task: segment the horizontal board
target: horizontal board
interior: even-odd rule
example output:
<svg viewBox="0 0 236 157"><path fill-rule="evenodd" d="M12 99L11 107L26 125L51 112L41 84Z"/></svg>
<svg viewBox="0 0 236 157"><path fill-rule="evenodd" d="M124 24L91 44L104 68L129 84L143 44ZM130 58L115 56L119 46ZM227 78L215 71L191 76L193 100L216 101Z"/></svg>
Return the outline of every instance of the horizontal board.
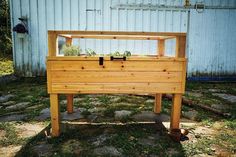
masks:
<svg viewBox="0 0 236 157"><path fill-rule="evenodd" d="M71 83L73 84L67 83L52 83L52 91L49 93L68 93L72 94L77 93L92 93L90 94L99 93L148 93L152 94L157 93L182 93L181 87L181 83Z"/></svg>
<svg viewBox="0 0 236 157"><path fill-rule="evenodd" d="M152 72L159 71L167 72L174 71L182 71L183 69L183 64L185 64L185 62L171 61L138 61L140 60L134 61L104 61L104 65L99 65L99 64L98 60L86 61L79 61L73 60L71 61L48 61L51 65L51 70L55 71L56 70L61 70L68 71L72 70L91 71L154 71Z"/></svg>
<svg viewBox="0 0 236 157"><path fill-rule="evenodd" d="M169 32L141 32L137 32L117 31L72 31L74 30L66 31L59 31L49 30L48 33L54 33L58 35L99 35L97 36L102 35L125 35L142 36L148 36L146 37L153 36L186 36L186 33Z"/></svg>
<svg viewBox="0 0 236 157"><path fill-rule="evenodd" d="M146 55L142 56L138 55L134 55L126 57L126 61L144 61L163 62L167 61L168 62L172 61L175 62L184 62L188 59L184 58L170 57L165 56L151 55ZM105 61L110 61L110 56L98 56L100 55L92 56L87 56L82 54L79 56L49 56L47 57L47 61L98 61L99 59L99 57L103 57ZM121 55L120 57L122 57Z"/></svg>
<svg viewBox="0 0 236 157"><path fill-rule="evenodd" d="M182 72L125 72L127 71L119 72L100 72L92 71L88 72L84 71L52 71L51 74L51 79L53 83L67 83L65 82L72 83L126 83L130 82L137 83L143 82L141 83L150 82L148 83L155 82L181 82L182 80Z"/></svg>

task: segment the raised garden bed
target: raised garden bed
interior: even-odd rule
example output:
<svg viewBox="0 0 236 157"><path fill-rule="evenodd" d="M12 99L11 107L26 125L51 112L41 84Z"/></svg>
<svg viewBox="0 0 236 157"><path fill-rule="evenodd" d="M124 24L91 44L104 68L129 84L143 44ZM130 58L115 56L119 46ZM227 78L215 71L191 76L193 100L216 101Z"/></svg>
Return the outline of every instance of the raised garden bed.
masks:
<svg viewBox="0 0 236 157"><path fill-rule="evenodd" d="M163 93L169 93L173 94L173 100L170 129L178 129L180 116L182 95L185 90L186 64L185 52L186 34L182 33L166 33L144 32L109 32L87 31L48 31L48 47L47 68L48 92L50 95L52 128L52 135L57 137L60 133L60 127L58 94L67 94L67 98L68 102L67 107L68 113L73 113L73 95L76 94L90 93L94 94L101 93L127 93L138 94L147 93L156 95L156 101L154 105L154 112L160 113L161 109L161 99ZM158 50L157 55L151 56L82 56L57 56L57 36L61 36L66 38L66 43L70 45L73 38L85 38L108 39L157 40ZM170 57L164 56L165 48L165 40L171 39L176 38L176 52L174 57Z"/></svg>

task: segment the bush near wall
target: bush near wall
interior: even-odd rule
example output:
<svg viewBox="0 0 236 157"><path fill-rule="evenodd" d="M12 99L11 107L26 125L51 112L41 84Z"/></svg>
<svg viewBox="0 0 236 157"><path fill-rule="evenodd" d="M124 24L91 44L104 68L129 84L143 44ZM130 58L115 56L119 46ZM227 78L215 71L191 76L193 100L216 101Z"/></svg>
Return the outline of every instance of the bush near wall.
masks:
<svg viewBox="0 0 236 157"><path fill-rule="evenodd" d="M12 48L11 33L10 20L9 5L8 0L1 0L0 3L0 35L0 56L11 56L12 54Z"/></svg>

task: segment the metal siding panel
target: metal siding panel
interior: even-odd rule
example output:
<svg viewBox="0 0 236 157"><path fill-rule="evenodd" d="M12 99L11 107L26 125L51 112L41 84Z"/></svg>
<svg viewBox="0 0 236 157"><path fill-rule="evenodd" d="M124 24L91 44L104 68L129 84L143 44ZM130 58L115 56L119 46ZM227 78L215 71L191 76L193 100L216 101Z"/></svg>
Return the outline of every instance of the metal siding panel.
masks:
<svg viewBox="0 0 236 157"><path fill-rule="evenodd" d="M38 55L40 66L39 72L40 75L44 75L44 73L46 69L46 64L45 66L47 51L47 40L44 39L47 39L47 34L46 13L46 9L45 4L46 6L46 0L38 0L38 29L39 33L38 42L39 44Z"/></svg>
<svg viewBox="0 0 236 157"><path fill-rule="evenodd" d="M14 41L14 48L15 64L15 69L18 74L22 75L23 74L19 74L24 70L22 70L23 58L23 54L22 39L18 38L16 33L14 32L13 31ZM20 22L18 19L20 16L21 18L21 1L19 0L12 0L12 5L13 21L13 26L14 26Z"/></svg>
<svg viewBox="0 0 236 157"><path fill-rule="evenodd" d="M54 12L54 18L55 22L54 20L55 26L55 30L61 30L63 29L62 18L63 13L62 6L62 0L54 0L55 3L53 4L55 5Z"/></svg>
<svg viewBox="0 0 236 157"><path fill-rule="evenodd" d="M235 19L236 17L235 10L206 10L200 14L193 10L191 13L189 40L189 53L188 76L200 76L199 74L207 76L212 76L212 77L225 75L230 74L235 74L235 69L236 55L234 50L236 49L235 42L236 35L235 26Z"/></svg>
<svg viewBox="0 0 236 157"><path fill-rule="evenodd" d="M70 30L71 28L71 13L70 11L71 7L70 9L71 3L70 5L71 1L69 0L62 0L62 11L61 9L62 13L62 29L65 30Z"/></svg>
<svg viewBox="0 0 236 157"><path fill-rule="evenodd" d="M79 28L79 1L77 0L71 0L70 6L71 8L70 13L71 17L70 15L71 30L78 30Z"/></svg>
<svg viewBox="0 0 236 157"><path fill-rule="evenodd" d="M103 0L103 7L102 11L103 17L103 30L111 30L111 11L110 7L112 2L110 1L112 0L105 0L105 1ZM102 53L108 54L106 53L109 53L111 50L111 44L110 40L104 40L103 43L102 48L103 46Z"/></svg>
<svg viewBox="0 0 236 157"><path fill-rule="evenodd" d="M82 30L86 30L87 29L86 26L87 21L86 17L87 1L88 0L82 0L84 1L79 1L79 24L80 28L78 29ZM79 40L80 47L82 48L86 47L86 43L84 39L80 39L82 40Z"/></svg>
<svg viewBox="0 0 236 157"><path fill-rule="evenodd" d="M55 5L54 0L46 0L46 6L45 4L46 10L46 16L47 14L46 18L47 22L46 20L47 26L47 30L54 30L55 26Z"/></svg>
<svg viewBox="0 0 236 157"><path fill-rule="evenodd" d="M86 30L95 30L95 17L96 11L93 9L95 9L95 5L94 0L87 0L86 16L87 21L86 26ZM93 39L85 39L86 44L85 49L88 49L89 48L94 50L95 46L95 40Z"/></svg>
<svg viewBox="0 0 236 157"><path fill-rule="evenodd" d="M16 59L15 50L16 52L15 47L15 36L13 32L12 30L11 35L12 39L12 44L13 58L13 66L15 70L16 68ZM13 0L9 0L10 10L11 24L11 30L13 29L14 25L14 19L13 4Z"/></svg>
<svg viewBox="0 0 236 157"><path fill-rule="evenodd" d="M32 64L31 58L30 43L29 39L30 39L28 35L27 37L22 40L23 60L22 65L21 65L23 70L22 71L23 75L26 76L32 76L31 69L31 62ZM30 19L29 20L30 15L29 10L29 0L21 0L21 10L22 16L27 18L28 20L27 19L28 23Z"/></svg>
<svg viewBox="0 0 236 157"><path fill-rule="evenodd" d="M32 64L32 72L34 76L37 76L40 68L39 56L39 49L38 40L39 42L38 35L39 35L38 28L38 1L36 0L30 0L30 16L31 14L30 23L30 36L31 42Z"/></svg>

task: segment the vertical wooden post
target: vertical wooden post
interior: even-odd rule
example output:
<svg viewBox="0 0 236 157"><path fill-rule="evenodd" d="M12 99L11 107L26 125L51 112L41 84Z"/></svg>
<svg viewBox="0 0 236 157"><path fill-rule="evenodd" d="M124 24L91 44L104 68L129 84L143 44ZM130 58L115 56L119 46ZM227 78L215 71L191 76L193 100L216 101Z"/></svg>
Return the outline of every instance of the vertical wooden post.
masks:
<svg viewBox="0 0 236 157"><path fill-rule="evenodd" d="M162 100L162 94L158 93L155 95L155 100L154 111L155 113L159 113L161 112ZM165 40L163 39L159 40L158 41L158 49L157 51L159 52L157 52L159 56L164 56L165 50Z"/></svg>
<svg viewBox="0 0 236 157"><path fill-rule="evenodd" d="M176 57L180 58L184 58L185 56L186 42L186 36L177 36L176 39L176 55L175 53Z"/></svg>
<svg viewBox="0 0 236 157"><path fill-rule="evenodd" d="M165 40L164 39L160 39L159 41L158 39L158 55L160 56L164 56L165 50Z"/></svg>
<svg viewBox="0 0 236 157"><path fill-rule="evenodd" d="M70 46L72 43L72 38L66 38L66 45Z"/></svg>
<svg viewBox="0 0 236 157"><path fill-rule="evenodd" d="M72 112L73 114L73 94L68 94L67 97L67 113L71 114ZM66 45L70 46L72 43L72 38L66 38Z"/></svg>
<svg viewBox="0 0 236 157"><path fill-rule="evenodd" d="M175 94L173 96L172 103L171 118L170 127L171 131L173 129L179 129L180 118L181 112L182 98L182 94ZM186 36L177 36L176 39L176 54L175 54L177 58L184 58L185 56L186 40ZM182 84L186 83L185 82L185 78L182 78ZM185 72L185 69L183 69L184 74ZM182 75L184 76L186 75Z"/></svg>
<svg viewBox="0 0 236 157"><path fill-rule="evenodd" d="M182 98L182 94L173 94L172 105L171 116L170 127L171 131L173 129L178 129L179 127L180 120L181 110Z"/></svg>
<svg viewBox="0 0 236 157"><path fill-rule="evenodd" d="M68 94L67 97L67 113L71 114L72 112L73 114L73 94Z"/></svg>
<svg viewBox="0 0 236 157"><path fill-rule="evenodd" d="M59 109L60 107L58 101L58 94L50 94L50 105L51 119L52 135L52 136L56 137L54 136L59 136L60 132L60 113Z"/></svg>
<svg viewBox="0 0 236 157"><path fill-rule="evenodd" d="M48 56L56 56L57 48L57 44L58 46L57 41L57 34L53 31L48 31Z"/></svg>
<svg viewBox="0 0 236 157"><path fill-rule="evenodd" d="M162 94L157 94L155 95L155 99L154 112L156 113L160 113L161 112L162 100Z"/></svg>

